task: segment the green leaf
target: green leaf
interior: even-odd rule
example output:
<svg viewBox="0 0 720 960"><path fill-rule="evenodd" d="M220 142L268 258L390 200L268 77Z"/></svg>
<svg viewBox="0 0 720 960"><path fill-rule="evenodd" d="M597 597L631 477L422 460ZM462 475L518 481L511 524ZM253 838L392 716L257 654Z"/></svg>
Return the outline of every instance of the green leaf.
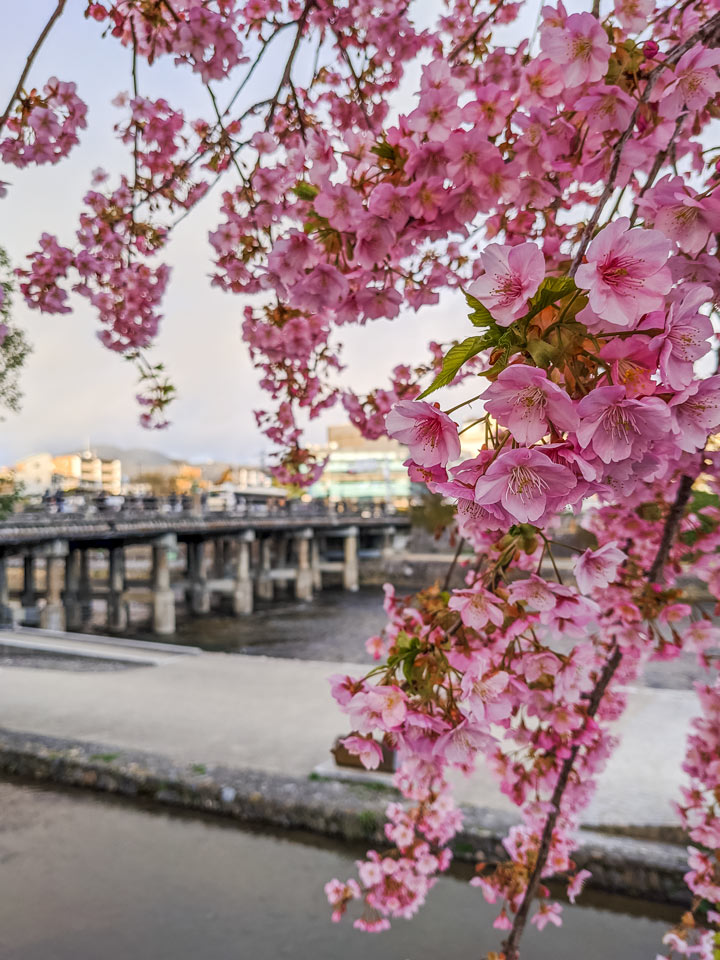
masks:
<svg viewBox="0 0 720 960"><path fill-rule="evenodd" d="M548 306L576 291L576 285L571 277L550 277L543 281L538 291L530 301L530 309L524 319L530 320Z"/></svg>
<svg viewBox="0 0 720 960"><path fill-rule="evenodd" d="M554 346L540 339L534 339L527 342L526 348L532 357L538 367L549 368L551 364L555 362L557 351Z"/></svg>
<svg viewBox="0 0 720 960"><path fill-rule="evenodd" d="M475 356L490 345L485 337L469 337L463 341L452 346L443 359L442 368L430 386L417 399L422 399L439 388L451 383L458 371L466 361Z"/></svg>
<svg viewBox="0 0 720 960"><path fill-rule="evenodd" d="M381 141L370 149L371 152L384 159L393 159L395 156L395 148L386 141Z"/></svg>
<svg viewBox="0 0 720 960"><path fill-rule="evenodd" d="M418 651L414 650L404 659L403 666L403 673L407 682L412 684L413 678L413 674L414 664Z"/></svg>
<svg viewBox="0 0 720 960"><path fill-rule="evenodd" d="M311 184L301 181L292 188L292 191L299 199L312 202L319 192L319 188Z"/></svg>
<svg viewBox="0 0 720 960"><path fill-rule="evenodd" d="M463 291L466 301L472 312L468 315L474 326L485 327L495 323L489 311L477 299L467 292Z"/></svg>

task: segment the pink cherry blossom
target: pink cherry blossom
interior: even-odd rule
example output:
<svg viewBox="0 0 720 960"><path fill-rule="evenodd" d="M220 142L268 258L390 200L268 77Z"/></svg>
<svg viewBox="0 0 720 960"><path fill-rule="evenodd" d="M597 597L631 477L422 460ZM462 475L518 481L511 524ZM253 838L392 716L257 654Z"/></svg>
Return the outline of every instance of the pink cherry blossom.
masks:
<svg viewBox="0 0 720 960"><path fill-rule="evenodd" d="M652 397L629 399L624 386L604 386L596 389L581 400L577 408L581 421L576 433L578 442L585 453L593 454L606 464L631 458L636 459L646 450L655 436L662 435L670 427L670 416L668 407L662 400Z"/></svg>
<svg viewBox="0 0 720 960"><path fill-rule="evenodd" d="M657 182L655 186L640 198L638 207L646 221L654 223L655 227L677 243L682 250L694 257L698 256L707 243L711 233L720 230L720 199L713 194L698 199L698 193L680 177L675 177L669 174Z"/></svg>
<svg viewBox="0 0 720 960"><path fill-rule="evenodd" d="M614 540L595 550L588 549L575 561L573 570L578 587L583 593L590 594L594 588L604 588L615 579L618 567L626 560L626 554L618 548Z"/></svg>
<svg viewBox="0 0 720 960"><path fill-rule="evenodd" d="M455 590L448 603L449 609L456 610L460 613L462 623L476 630L482 630L490 621L497 626L502 626L504 616L497 599L487 590L480 588L473 588L465 590Z"/></svg>
<svg viewBox="0 0 720 960"><path fill-rule="evenodd" d="M402 401L395 405L386 418L386 426L388 434L409 447L411 456L415 463L424 467L443 465L457 458L461 452L457 426L454 421L436 407L424 401Z"/></svg>
<svg viewBox="0 0 720 960"><path fill-rule="evenodd" d="M545 56L562 66L565 85L569 87L577 87L584 83L598 81L605 76L610 54L610 45L602 25L591 13L572 13L561 27L544 26L541 30L541 48Z"/></svg>
<svg viewBox="0 0 720 960"><path fill-rule="evenodd" d="M501 453L475 485L475 500L481 505L501 504L504 509L519 522L539 522L548 512L564 505L567 497L577 482L571 471L565 467L554 463L544 454L537 450L519 448Z"/></svg>
<svg viewBox="0 0 720 960"><path fill-rule="evenodd" d="M549 923L559 927L562 925L562 906L558 903L554 902L552 903L541 903L540 907L531 919L531 923L535 924L538 930L542 930Z"/></svg>
<svg viewBox="0 0 720 960"><path fill-rule="evenodd" d="M355 736L351 736L345 738L341 741L344 747L352 754L359 757L363 765L367 769L377 769L383 758L383 752L380 744L370 738Z"/></svg>
<svg viewBox="0 0 720 960"><path fill-rule="evenodd" d="M720 428L720 375L715 375L705 380L694 382L671 398L669 407L672 417L672 429L677 443L681 449L691 453L703 448L709 434Z"/></svg>
<svg viewBox="0 0 720 960"><path fill-rule="evenodd" d="M545 275L545 260L539 248L534 243L524 243L512 247L505 245L489 244L479 258L486 273L469 286L468 292L485 306L500 325L507 326L527 311L527 302L537 291Z"/></svg>
<svg viewBox="0 0 720 960"><path fill-rule="evenodd" d="M616 17L625 31L630 32L642 32L646 27L654 6L653 0L614 0L614 9Z"/></svg>
<svg viewBox="0 0 720 960"><path fill-rule="evenodd" d="M651 349L659 349L658 366L665 383L674 390L682 390L690 384L693 378L695 362L705 356L710 349L709 339L713 333L712 324L708 316L699 312L699 308L712 299L712 290L708 287L701 286L693 288L679 301L675 301L671 306L664 324L665 328L663 333L653 338L649 345ZM652 315L648 319L648 326L651 320Z"/></svg>
<svg viewBox="0 0 720 960"><path fill-rule="evenodd" d="M483 395L484 409L501 424L507 427L518 442L524 444L534 444L548 433L551 424L559 431L573 430L578 426L579 420L572 401L563 389L548 379L545 371L522 364L509 366L499 374L495 382L490 385Z"/></svg>
<svg viewBox="0 0 720 960"><path fill-rule="evenodd" d="M586 881L592 876L591 871L583 869L576 873L569 882L567 891L570 903L574 904L582 891Z"/></svg>
<svg viewBox="0 0 720 960"><path fill-rule="evenodd" d="M465 672L461 684L462 693L473 719L480 723L496 723L509 717L512 713L513 703L512 696L506 692L510 678L506 671L487 672L482 662L478 662Z"/></svg>
<svg viewBox="0 0 720 960"><path fill-rule="evenodd" d="M720 51L707 49L699 43L681 57L674 69L674 73L665 78L665 84L652 97L660 101L659 108L662 115L673 118L677 116L683 106L692 111L700 110L707 104L708 100L720 91L720 80L716 69L720 62Z"/></svg>
<svg viewBox="0 0 720 960"><path fill-rule="evenodd" d="M589 292L589 306L605 323L626 328L634 327L642 315L660 307L672 284L671 275L666 264L672 245L658 230L630 229L630 219L621 217L606 227L590 244L587 254L587 263L580 265L576 275L576 281L579 287Z"/></svg>

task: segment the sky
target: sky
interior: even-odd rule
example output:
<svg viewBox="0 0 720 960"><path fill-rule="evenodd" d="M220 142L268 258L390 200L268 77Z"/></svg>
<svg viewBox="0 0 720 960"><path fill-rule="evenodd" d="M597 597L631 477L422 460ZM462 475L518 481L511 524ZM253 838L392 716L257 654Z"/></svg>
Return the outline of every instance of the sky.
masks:
<svg viewBox="0 0 720 960"><path fill-rule="evenodd" d="M150 359L164 362L179 394L169 413L173 424L167 430L148 432L137 424L135 369L104 348L95 337L98 325L92 310L82 298L72 297L73 314L51 316L28 310L18 295L15 308L15 321L26 330L34 349L21 376L24 398L21 412L0 422L0 464L9 464L31 452L76 450L90 443L152 448L180 458L256 462L273 447L256 429L252 412L265 401L240 334L244 300L209 286L211 263L207 232L217 224L220 190L206 198L178 229L164 257L174 271L164 302L164 321ZM70 0L31 70L29 85L41 86L50 75L77 82L79 95L88 103L88 126L70 157L55 166L20 170L0 164L0 179L11 183L6 199L0 200L0 240L15 265L21 265L44 231L56 234L61 243L72 245L78 214L94 168L101 166L111 174L110 184L130 168L129 154L114 138L112 127L124 114L110 104L115 94L130 87L130 53L112 38L101 39L101 26L82 17L85 0ZM405 314L395 322L377 321L363 328L343 328L344 359L352 358L341 378L359 392L385 383L391 368L399 362L421 362L426 359L425 344L431 339L445 340L471 333L461 296L449 294L440 305ZM55 5L53 0L11 4L0 44L0 100L5 106L29 51ZM208 116L207 93L189 69L175 69L167 58L151 68L140 62L140 90L145 95L166 97L190 117ZM254 79L251 96L256 101L277 82L274 70L284 62L281 47ZM340 406L312 425L308 436L312 442L323 442L326 425L346 420Z"/></svg>

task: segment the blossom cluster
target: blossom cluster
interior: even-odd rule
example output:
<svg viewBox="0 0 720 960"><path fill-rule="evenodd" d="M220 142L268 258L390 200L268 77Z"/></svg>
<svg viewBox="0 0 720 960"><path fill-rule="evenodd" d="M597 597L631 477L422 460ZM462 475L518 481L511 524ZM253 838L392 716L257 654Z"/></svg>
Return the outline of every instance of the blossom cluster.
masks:
<svg viewBox="0 0 720 960"><path fill-rule="evenodd" d="M79 140L78 131L86 127L87 106L76 93L76 84L51 77L45 84L41 92L34 90L19 100L15 111L7 120L9 135L0 140L0 157L3 162L22 168L30 164L54 164L66 157Z"/></svg>

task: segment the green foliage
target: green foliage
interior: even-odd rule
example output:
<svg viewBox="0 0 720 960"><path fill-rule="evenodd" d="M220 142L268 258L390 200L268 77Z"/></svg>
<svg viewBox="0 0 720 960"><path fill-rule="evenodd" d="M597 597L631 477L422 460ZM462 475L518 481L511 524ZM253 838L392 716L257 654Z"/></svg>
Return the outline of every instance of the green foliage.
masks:
<svg viewBox="0 0 720 960"><path fill-rule="evenodd" d="M478 354L489 346L486 337L472 337L453 345L443 359L441 370L432 383L417 399L421 399L443 386L450 384L459 370L465 362Z"/></svg>
<svg viewBox="0 0 720 960"><path fill-rule="evenodd" d="M451 383L465 362L486 350L499 351L491 367L482 374L492 379L507 366L513 356L521 351L527 353L538 366L549 367L556 358L556 347L536 336L528 340L528 331L532 319L547 307L578 292L572 279L568 277L549 277L543 281L534 297L529 302L528 313L508 326L502 326L495 321L488 309L469 293L463 292L470 311L469 318L472 324L484 330L482 334L454 344L443 359L441 370L427 389L420 395L419 400Z"/></svg>
<svg viewBox="0 0 720 960"><path fill-rule="evenodd" d="M319 192L319 188L309 183L299 181L292 189L292 191L299 199L311 202L313 201Z"/></svg>
<svg viewBox="0 0 720 960"><path fill-rule="evenodd" d="M0 406L12 412L18 412L22 395L19 385L20 372L31 350L24 332L12 323L12 305L15 288L9 260L5 251L0 246L0 285L4 295L0 303L0 322L8 329L0 348Z"/></svg>
<svg viewBox="0 0 720 960"><path fill-rule="evenodd" d="M530 310L520 323L531 319L544 309L576 291L575 282L569 277L549 277L542 282L536 294L530 301Z"/></svg>

